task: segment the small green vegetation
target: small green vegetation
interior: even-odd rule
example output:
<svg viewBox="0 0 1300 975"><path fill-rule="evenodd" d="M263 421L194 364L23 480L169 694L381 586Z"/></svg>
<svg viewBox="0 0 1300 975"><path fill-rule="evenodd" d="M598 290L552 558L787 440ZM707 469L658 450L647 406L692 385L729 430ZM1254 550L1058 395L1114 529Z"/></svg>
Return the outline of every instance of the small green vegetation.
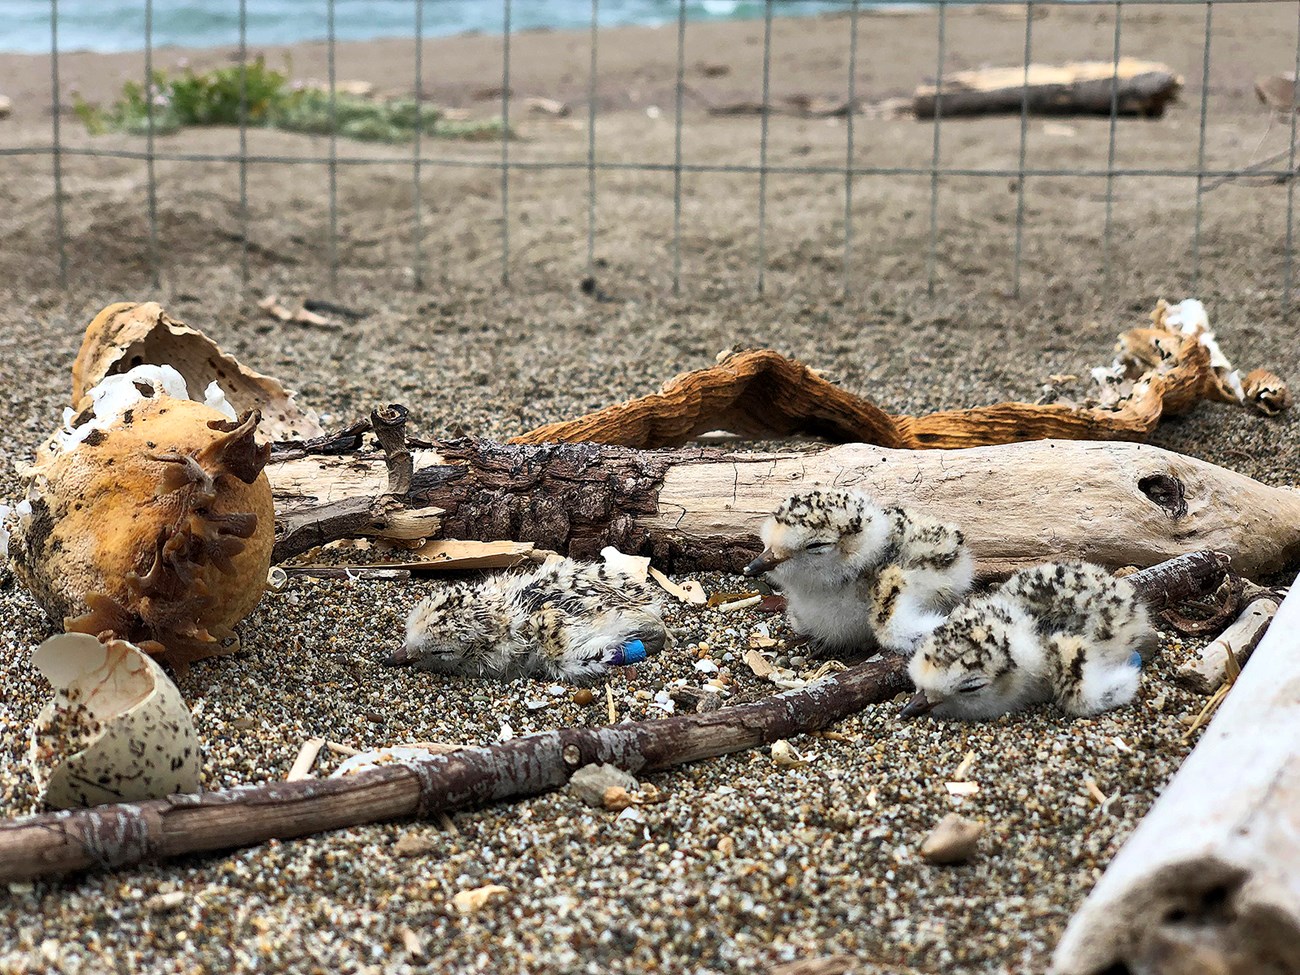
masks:
<svg viewBox="0 0 1300 975"><path fill-rule="evenodd" d="M332 104L328 91L291 85L286 74L267 67L261 57L243 67L235 66L169 76L161 70L154 73L150 92L137 81L124 84L120 98L106 109L77 99L73 107L92 135L108 131L143 134L149 131L151 99L153 132L166 135L187 126L238 125L241 111L241 85L246 93L248 124L314 135L336 134L354 140L390 143L410 142L417 132L433 138L498 139L503 129L500 119L476 120L450 119L442 108L410 99L374 100L337 92Z"/></svg>

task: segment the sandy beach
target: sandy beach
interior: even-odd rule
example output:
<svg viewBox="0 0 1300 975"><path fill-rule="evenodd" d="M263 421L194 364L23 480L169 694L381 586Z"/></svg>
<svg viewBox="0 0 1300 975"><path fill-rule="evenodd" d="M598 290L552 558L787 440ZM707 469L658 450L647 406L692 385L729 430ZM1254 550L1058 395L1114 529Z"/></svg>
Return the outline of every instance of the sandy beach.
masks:
<svg viewBox="0 0 1300 975"><path fill-rule="evenodd" d="M930 177L860 176L853 181L849 291L845 294L843 176L771 174L766 204L766 294L756 295L758 174L704 172L683 174L680 296L672 296L673 172L608 169L596 174L595 296L580 287L587 270L587 34L531 31L512 38L512 159L577 165L510 172L510 287L502 288L499 144L427 143L420 227L413 225L410 148L339 143L339 156L381 158L392 164L338 167L338 291L330 294L327 167L259 161L248 168L250 289L242 290L237 166L163 159L156 164L161 287L150 285L147 184L141 160L63 157L70 288L58 289L49 156L0 155L0 499L18 495L14 466L59 422L82 330L110 301L154 299L341 425L382 402L408 405L415 435L504 437L642 393L730 348L768 346L801 359L896 413L1038 398L1045 378L1109 362L1117 332L1140 323L1157 298L1202 297L1227 355L1293 379L1300 339L1282 305L1288 190L1284 183L1229 183L1202 196L1201 274L1191 291L1195 179L1137 175L1116 179L1111 281L1102 276L1105 177L1028 178L1021 297L1010 299L1017 195L1008 177L950 176L941 182L936 296L925 296ZM794 958L849 954L860 973L1042 973L1067 920L1192 746L1181 720L1204 703L1170 679L1195 646L1169 635L1134 704L1097 718L1072 720L1047 707L978 725L900 720L895 703L871 708L836 727L845 739L799 739L811 766L784 770L756 750L648 777L668 797L629 823L560 793L425 822L375 825L146 868L10 887L0 898L0 970L16 972L763 972ZM197 665L179 682L204 745L208 789L284 777L305 738L320 735L359 748L422 740L470 743L607 718L538 682L468 683L382 667L411 605L439 584L297 580L266 598L243 627L243 653ZM1207 168L1238 166L1286 148L1289 131L1255 100L1253 78L1295 65L1293 5L1216 5L1204 153ZM608 29L600 37L596 146L602 163L673 162L676 26ZM711 117L704 105L760 96L762 22L693 25L687 36L683 160L704 165L758 163L760 119ZM1115 166L1134 170L1197 166L1205 10L1155 7L1125 12L1124 54L1167 62L1186 79L1182 100L1161 119L1119 122ZM29 724L49 693L27 656L52 629L28 595L8 577L0 593L0 808L8 817L34 811L38 798L24 766ZM1298 420L1205 405L1160 427L1152 442L1285 486L1300 476ZM707 654L735 677L738 701L770 691L740 663L752 631L772 618L672 609L680 649L610 679L620 718L656 717L653 695ZM868 102L907 94L936 70L934 14L862 15L857 93ZM849 21L826 16L774 23L772 96L844 97ZM430 40L424 53L426 97L485 119L500 113L500 37ZM951 10L945 70L1021 62L1023 9ZM0 147L46 146L50 135L49 63L45 57L0 55L0 89L16 106L0 127ZM1111 57L1111 9L1051 9L1033 23L1036 61ZM1107 119L1030 120L1027 166L1106 168ZM767 152L774 166L844 166L845 120L772 116ZM1019 117L944 122L943 165L1016 170ZM855 163L927 167L934 129L910 119L857 117ZM337 75L408 95L414 83L410 41L340 44ZM142 72L140 55L66 54L60 63L62 92L101 102ZM952 808L987 823L985 851L968 867L931 867L916 854L924 834ZM331 298L367 313L334 332L277 323L254 305L268 294ZM239 133L222 127L159 137L159 153L235 153ZM321 157L326 139L255 129L248 148L259 157ZM258 51L300 79L325 77L324 44ZM70 114L61 119L65 146L143 150L140 137L88 134ZM449 906L458 889L503 884L511 898L468 917ZM156 51L159 68L229 64L227 49ZM979 794L955 803L942 786L970 751ZM528 113L526 96L565 100L568 118ZM735 588L739 578L704 575L706 591ZM425 852L402 856L397 840L426 837ZM417 232L425 285L411 288ZM1086 781L1114 800L1098 805Z"/></svg>

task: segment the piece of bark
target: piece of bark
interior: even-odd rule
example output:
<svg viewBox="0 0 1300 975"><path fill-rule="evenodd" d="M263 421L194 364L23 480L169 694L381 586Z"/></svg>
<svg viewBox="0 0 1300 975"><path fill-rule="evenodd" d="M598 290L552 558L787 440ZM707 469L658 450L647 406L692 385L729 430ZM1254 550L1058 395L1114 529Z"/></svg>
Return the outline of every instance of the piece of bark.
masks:
<svg viewBox="0 0 1300 975"><path fill-rule="evenodd" d="M1176 678L1179 683L1198 693L1206 695L1213 694L1228 677L1228 657L1233 656L1239 668L1244 665L1272 623L1278 608L1278 597L1266 591L1261 595L1246 603L1238 618L1216 639L1202 649L1196 661L1179 667Z"/></svg>
<svg viewBox="0 0 1300 975"><path fill-rule="evenodd" d="M937 110L944 117L953 116L1020 113L1024 103L1034 115L1111 115L1113 105L1120 116L1160 117L1182 88L1182 79L1164 64L1123 58L1116 62L1073 62L1061 65L1030 64L1027 74L1023 66L970 70L944 76L941 92L933 84L920 86L913 94L913 113L919 118L933 118Z"/></svg>
<svg viewBox="0 0 1300 975"><path fill-rule="evenodd" d="M1033 404L1010 402L915 417L889 414L864 398L836 386L811 369L770 349L732 353L715 365L678 376L654 393L574 419L547 424L512 439L516 443L585 442L652 448L681 445L709 431L724 430L744 436L766 438L808 435L839 442L862 442L897 448L930 449L980 446L1049 438L1088 440L1143 440L1164 417L1186 413L1202 400L1242 404L1239 395L1225 384L1223 363L1215 364L1201 336L1170 331L1157 322L1155 326L1132 329L1120 334L1121 362L1104 370L1125 381L1129 391L1108 405ZM1169 308L1162 304L1153 315Z"/></svg>
<svg viewBox="0 0 1300 975"><path fill-rule="evenodd" d="M1057 975L1095 975L1102 972L1167 973L1213 972L1228 975L1300 973L1300 754L1295 747L1300 738L1300 595L1293 590L1197 746L1118 854L1071 922L1055 952L1052 970Z"/></svg>
<svg viewBox="0 0 1300 975"><path fill-rule="evenodd" d="M1280 570L1300 554L1300 493L1260 483L1211 464L1146 445L1044 441L962 450L897 451L860 443L796 454L734 453L702 448L647 452L585 444L515 446L461 439L415 451L412 489L405 499L384 498L388 473L376 453L272 460L266 468L275 492L277 517L276 561L336 538L415 531L426 538L527 541L580 559L597 560L602 547L650 557L664 570L719 569L737 572L758 553L760 523L791 493L816 487L853 487L869 492L882 504L912 507L961 526L983 575L995 575L1058 558L1086 559L1108 567L1148 566L1193 549L1210 548L1230 556L1234 570L1247 577ZM381 500L394 506L376 515ZM328 519L346 509L354 516ZM322 496L343 499L321 505Z"/></svg>
<svg viewBox="0 0 1300 975"><path fill-rule="evenodd" d="M701 713L591 728L569 728L536 734L485 747L467 747L369 768L342 777L240 787L223 791L31 816L0 823L0 884L97 868L111 869L188 854L223 850L365 823L444 812L559 789L580 767L605 762L631 773L661 769L758 746L824 728L870 704L887 701L909 688L904 657L891 655L834 674L802 688L743 705ZM1144 597L1162 574L1159 567L1135 572L1128 577ZM1193 572L1175 575L1193 588L1179 595L1184 598L1202 594Z"/></svg>

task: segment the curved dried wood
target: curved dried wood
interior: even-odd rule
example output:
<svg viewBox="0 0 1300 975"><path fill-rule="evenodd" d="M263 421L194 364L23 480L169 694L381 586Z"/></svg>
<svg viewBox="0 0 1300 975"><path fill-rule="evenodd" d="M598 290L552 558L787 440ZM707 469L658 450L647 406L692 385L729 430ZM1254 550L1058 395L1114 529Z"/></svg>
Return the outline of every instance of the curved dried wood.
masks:
<svg viewBox="0 0 1300 975"><path fill-rule="evenodd" d="M800 454L727 453L720 450L637 451L589 444L509 445L461 439L416 452L411 491L403 499L387 494L388 474L378 454L307 456L268 464L278 518L276 558L282 560L320 542L360 535L409 537L413 530L430 537L524 541L581 558L595 558L605 545L654 558L661 567L739 570L759 551L757 532L764 518L793 491L819 486L859 487L882 502L918 508L961 526L984 574L998 574L1057 558L1084 558L1109 567L1148 566L1193 549L1209 548L1228 554L1236 571L1249 576L1279 570L1300 555L1300 493L1271 487L1211 464L1142 444L1043 441L961 450L894 450L857 443Z"/></svg>
<svg viewBox="0 0 1300 975"><path fill-rule="evenodd" d="M1143 440L1164 416L1185 413L1203 399L1241 403L1225 386L1200 338L1155 327L1130 330L1121 336L1121 357L1134 375L1126 382L1132 388L1111 407L1009 402L918 417L888 414L867 400L829 382L813 370L770 349L733 353L715 366L680 375L653 394L596 411L578 419L547 424L513 439L513 443L579 442L629 446L646 449L680 445L705 432L722 430L753 437L818 436L834 442L860 442L895 448L924 449L966 447L1053 438L1079 440Z"/></svg>

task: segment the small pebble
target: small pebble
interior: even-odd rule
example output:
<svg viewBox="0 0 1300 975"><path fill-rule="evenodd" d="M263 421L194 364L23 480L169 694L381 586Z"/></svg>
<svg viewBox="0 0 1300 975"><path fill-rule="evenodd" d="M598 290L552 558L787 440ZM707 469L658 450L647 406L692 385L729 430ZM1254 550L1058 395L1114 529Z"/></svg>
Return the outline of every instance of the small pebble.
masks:
<svg viewBox="0 0 1300 975"><path fill-rule="evenodd" d="M617 786L629 793L636 792L639 788L639 784L635 777L613 765L594 763L579 768L571 777L566 788L570 794L591 806L604 806L606 791Z"/></svg>

